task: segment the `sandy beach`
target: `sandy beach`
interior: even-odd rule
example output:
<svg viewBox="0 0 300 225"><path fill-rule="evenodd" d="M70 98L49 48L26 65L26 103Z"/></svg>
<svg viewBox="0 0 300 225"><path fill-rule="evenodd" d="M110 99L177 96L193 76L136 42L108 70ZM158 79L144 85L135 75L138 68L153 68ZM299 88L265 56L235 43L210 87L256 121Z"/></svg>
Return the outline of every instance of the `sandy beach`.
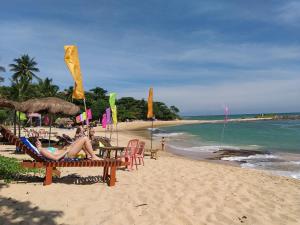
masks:
<svg viewBox="0 0 300 225"><path fill-rule="evenodd" d="M151 159L146 155L145 166L139 166L137 170L130 171L118 170L116 187L109 187L99 181L103 169L95 168L62 168L62 177L55 179L53 184L49 186L43 186L41 181L31 180L6 184L0 180L0 224L157 224L222 224L226 225L239 224L260 224L265 225L300 224L300 181L295 179L270 175L264 172L209 162L188 159L165 152L160 152L158 160ZM148 149L150 144L147 134L144 130L149 127L149 122L130 122L118 124L118 141L120 146L126 145L129 139L135 138L144 139ZM14 155L14 146L2 145L0 149L0 154L11 157L29 158L23 155ZM187 123L186 121L173 121L169 122L156 122L155 126L177 125ZM54 129L54 132L74 134L75 130ZM97 127L95 134L105 136L103 128ZM117 141L116 132L112 136L113 145ZM158 148L160 143L155 141L154 146ZM188 123L196 123L200 121L192 121Z"/></svg>

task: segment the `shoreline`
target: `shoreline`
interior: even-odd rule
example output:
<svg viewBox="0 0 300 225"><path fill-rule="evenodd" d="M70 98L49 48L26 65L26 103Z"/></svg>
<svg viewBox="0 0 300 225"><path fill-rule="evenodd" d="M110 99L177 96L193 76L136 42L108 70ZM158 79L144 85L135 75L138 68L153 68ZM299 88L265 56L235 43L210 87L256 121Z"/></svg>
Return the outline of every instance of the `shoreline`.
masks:
<svg viewBox="0 0 300 225"><path fill-rule="evenodd" d="M281 176L300 180L299 173L300 172L294 171L293 166L294 161L300 161L300 153L293 153L282 151L276 151L253 149L239 149L227 147L219 149L209 153L188 151L179 149L182 147L177 148L174 146L169 146L166 143L166 152L173 154L180 157L184 157L188 159L197 160L219 164L223 164L242 168L243 169L253 169L277 176ZM156 128L171 126L178 126L182 125L189 124L219 123L224 121L197 121L182 121L178 123L177 121L171 121L171 123L167 121L158 121ZM149 128L144 124L141 126L134 126L134 129L130 129L131 134L139 136L143 139L150 141ZM273 163L268 166L263 167L257 166L248 166L248 159L251 163L259 162L259 161ZM160 138L154 137L153 142L155 147L160 149ZM237 119L231 121L233 122L253 121L262 120L255 118L253 119ZM257 161L251 161L256 159ZM282 165L287 164L284 166Z"/></svg>

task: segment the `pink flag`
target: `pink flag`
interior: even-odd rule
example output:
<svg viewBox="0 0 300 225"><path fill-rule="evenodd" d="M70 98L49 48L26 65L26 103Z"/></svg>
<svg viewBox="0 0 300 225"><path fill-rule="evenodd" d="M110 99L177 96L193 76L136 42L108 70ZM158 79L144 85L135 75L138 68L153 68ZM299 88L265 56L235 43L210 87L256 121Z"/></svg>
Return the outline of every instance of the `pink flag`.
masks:
<svg viewBox="0 0 300 225"><path fill-rule="evenodd" d="M86 113L87 111L87 117L90 121L92 118L92 113L91 109L87 109Z"/></svg>
<svg viewBox="0 0 300 225"><path fill-rule="evenodd" d="M107 124L111 124L111 112L110 108L107 108L106 110L106 114Z"/></svg>
<svg viewBox="0 0 300 225"><path fill-rule="evenodd" d="M224 111L224 121L227 122L228 120L229 110L228 106L225 106Z"/></svg>
<svg viewBox="0 0 300 225"><path fill-rule="evenodd" d="M102 128L106 128L107 122L106 113L104 113L102 119Z"/></svg>

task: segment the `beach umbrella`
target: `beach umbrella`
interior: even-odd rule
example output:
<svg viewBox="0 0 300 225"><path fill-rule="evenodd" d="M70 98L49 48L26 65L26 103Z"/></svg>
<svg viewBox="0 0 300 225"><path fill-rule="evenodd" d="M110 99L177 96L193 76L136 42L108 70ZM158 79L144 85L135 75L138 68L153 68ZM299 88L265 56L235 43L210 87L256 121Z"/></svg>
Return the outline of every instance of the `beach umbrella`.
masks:
<svg viewBox="0 0 300 225"><path fill-rule="evenodd" d="M53 97L48 97L44 98L37 98L28 100L21 103L20 104L19 111L29 113L43 113L56 114L61 113L67 115L74 115L80 111L80 108L76 105L72 103L59 98Z"/></svg>
<svg viewBox="0 0 300 225"><path fill-rule="evenodd" d="M5 99L1 98L0 99L0 107L8 108L13 109L19 111L20 107L20 103L19 103L15 101Z"/></svg>
<svg viewBox="0 0 300 225"><path fill-rule="evenodd" d="M74 104L59 98L53 97L49 97L45 98L31 99L24 102L20 103L19 111L29 113L46 113L51 115L56 114L74 115L78 113L81 109L76 105ZM49 141L50 146L51 128L52 124L52 120L50 117Z"/></svg>

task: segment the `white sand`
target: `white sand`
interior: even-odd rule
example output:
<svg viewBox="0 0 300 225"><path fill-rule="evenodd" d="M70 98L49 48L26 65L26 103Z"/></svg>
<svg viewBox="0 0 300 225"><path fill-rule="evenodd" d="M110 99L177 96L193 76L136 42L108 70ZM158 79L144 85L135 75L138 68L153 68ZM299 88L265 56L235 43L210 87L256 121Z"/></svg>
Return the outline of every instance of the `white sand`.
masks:
<svg viewBox="0 0 300 225"><path fill-rule="evenodd" d="M109 187L105 184L96 182L102 173L102 169L96 168L62 168L62 178L56 179L51 186L43 186L41 182L0 184L0 224L17 224L21 221L25 224L158 224L225 224L229 225L240 224L268 224L272 225L295 224L300 224L300 180L270 175L263 172L207 162L190 160L162 152L158 160L154 160L146 157L144 166L139 166L139 170L129 171L117 170L117 177L118 181L114 187ZM139 128L138 122L134 123L125 123L120 125L119 140L120 145L124 145L131 138L137 138L127 131L125 127L130 130ZM15 156L9 149L14 150L11 146L1 146L0 154L5 155ZM102 132L99 127L96 133ZM116 135L112 135L115 142ZM139 127L144 127L144 123Z"/></svg>

